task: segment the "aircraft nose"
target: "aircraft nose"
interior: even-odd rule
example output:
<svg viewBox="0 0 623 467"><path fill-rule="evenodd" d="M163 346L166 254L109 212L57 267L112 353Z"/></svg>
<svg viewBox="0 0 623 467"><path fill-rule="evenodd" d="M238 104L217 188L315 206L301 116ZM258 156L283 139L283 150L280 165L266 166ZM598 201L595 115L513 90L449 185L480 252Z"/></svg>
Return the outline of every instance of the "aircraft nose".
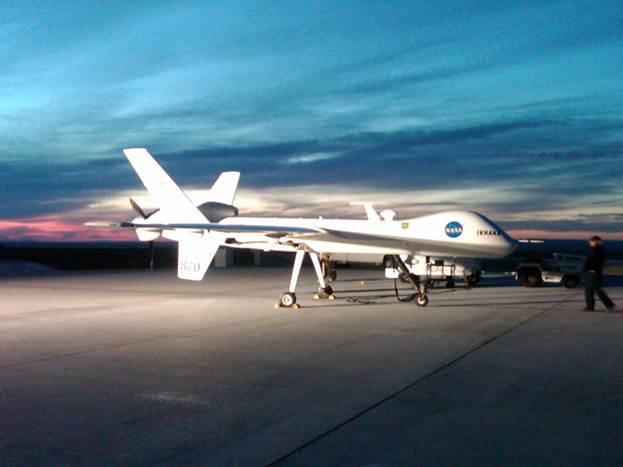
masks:
<svg viewBox="0 0 623 467"><path fill-rule="evenodd" d="M518 244L518 242L507 234L504 237L504 244L505 256L510 255L517 248Z"/></svg>
<svg viewBox="0 0 623 467"><path fill-rule="evenodd" d="M488 238L490 242L489 244L500 258L512 253L518 247L518 242L509 235L506 231L489 219L483 217L485 221L483 227L478 233L483 234ZM485 235L489 233L492 235Z"/></svg>

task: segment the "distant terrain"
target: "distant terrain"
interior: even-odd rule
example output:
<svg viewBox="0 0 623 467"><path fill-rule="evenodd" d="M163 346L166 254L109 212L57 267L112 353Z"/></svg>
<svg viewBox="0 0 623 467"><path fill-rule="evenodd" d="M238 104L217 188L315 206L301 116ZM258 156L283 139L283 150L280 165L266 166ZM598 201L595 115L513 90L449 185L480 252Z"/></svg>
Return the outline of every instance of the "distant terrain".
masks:
<svg viewBox="0 0 623 467"><path fill-rule="evenodd" d="M0 277L13 274L25 275L46 273L55 270L95 270L102 269L113 270L144 269L150 266L150 251L148 243L138 242L25 242L5 241L0 243ZM512 271L518 263L526 259L548 256L555 253L587 254L587 243L582 240L547 240L543 243L535 244L523 244L510 256L504 259L483 261L483 269L490 271ZM227 250L227 264L235 266L251 266L257 259L262 266L287 266L291 264L291 255L286 253L268 253L243 250ZM177 259L177 246L174 242L162 241L154 244L154 268L175 268ZM607 241L606 246L608 254L608 274L623 275L623 241Z"/></svg>

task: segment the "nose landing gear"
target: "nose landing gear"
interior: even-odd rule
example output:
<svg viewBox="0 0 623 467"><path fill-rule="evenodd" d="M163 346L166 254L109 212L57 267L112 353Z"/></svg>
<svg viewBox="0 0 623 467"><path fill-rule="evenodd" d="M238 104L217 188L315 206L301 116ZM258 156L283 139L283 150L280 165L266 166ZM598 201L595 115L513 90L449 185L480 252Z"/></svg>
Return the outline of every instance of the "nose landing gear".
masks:
<svg viewBox="0 0 623 467"><path fill-rule="evenodd" d="M428 291L428 280L419 280L411 274L407 266L399 255L392 255L391 258L395 267L400 271L401 275L407 282L411 284L413 288L417 293L407 298L401 298L398 294L397 284L395 280L395 291L397 299L402 302L411 301L415 298L416 305L422 307L426 306L428 303L427 289Z"/></svg>

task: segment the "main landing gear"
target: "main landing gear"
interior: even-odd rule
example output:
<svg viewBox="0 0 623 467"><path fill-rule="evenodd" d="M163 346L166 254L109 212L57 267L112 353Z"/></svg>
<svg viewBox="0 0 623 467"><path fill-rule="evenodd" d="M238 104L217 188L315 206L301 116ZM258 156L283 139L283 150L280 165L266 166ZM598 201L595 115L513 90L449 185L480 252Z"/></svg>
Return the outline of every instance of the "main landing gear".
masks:
<svg viewBox="0 0 623 467"><path fill-rule="evenodd" d="M288 291L282 294L279 299L279 302L275 304L275 308L287 307L289 308L298 309L299 305L297 302L295 291L303 260L306 253L304 250L297 250L294 263L290 285ZM308 252L315 270L320 286L317 293L313 297L317 300L322 299L335 300L331 286L326 284L318 255L312 252Z"/></svg>
<svg viewBox="0 0 623 467"><path fill-rule="evenodd" d="M321 257L320 262L322 273L323 278L328 282L335 282L337 278L337 273L335 269L335 262L330 259L330 257Z"/></svg>
<svg viewBox="0 0 623 467"><path fill-rule="evenodd" d="M401 275L400 277L405 279L408 284L409 282L417 293L407 298L402 298L399 296L397 287L395 282L395 290L396 296L399 301L406 302L415 299L416 305L422 307L426 306L428 303L427 289L428 291L428 280L420 280L410 272L407 266L399 255L392 255L391 257L396 268L400 271Z"/></svg>

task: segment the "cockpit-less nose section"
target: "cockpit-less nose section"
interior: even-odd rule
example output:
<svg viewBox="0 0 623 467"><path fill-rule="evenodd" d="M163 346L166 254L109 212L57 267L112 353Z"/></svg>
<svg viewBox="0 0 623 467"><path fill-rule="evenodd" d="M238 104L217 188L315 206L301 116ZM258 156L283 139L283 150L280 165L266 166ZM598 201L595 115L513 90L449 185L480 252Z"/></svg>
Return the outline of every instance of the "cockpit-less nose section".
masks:
<svg viewBox="0 0 623 467"><path fill-rule="evenodd" d="M407 220L394 220L394 212L385 211L382 216L371 216L370 210L368 219L263 218L239 216L234 200L240 174L236 172L223 172L211 188L208 199L197 205L191 201L144 148L123 150L126 156L159 208L155 211L147 213L131 199L130 204L139 215L131 222L95 222L86 224L92 227L135 230L140 240L151 241L161 236L178 242L178 278L189 280L202 280L219 247L259 249L265 251L282 251L295 253L294 267L288 291L282 294L276 306L298 308L295 290L304 256L310 255L320 285L316 298L335 299L331 287L326 284L319 257L325 257L337 253L365 253L389 255L401 263L401 255L414 255L474 258L493 258L505 256L514 250L515 242L498 226L481 214L465 211L449 211ZM412 284L416 289L416 303L421 306L426 305L428 301L426 284Z"/></svg>

